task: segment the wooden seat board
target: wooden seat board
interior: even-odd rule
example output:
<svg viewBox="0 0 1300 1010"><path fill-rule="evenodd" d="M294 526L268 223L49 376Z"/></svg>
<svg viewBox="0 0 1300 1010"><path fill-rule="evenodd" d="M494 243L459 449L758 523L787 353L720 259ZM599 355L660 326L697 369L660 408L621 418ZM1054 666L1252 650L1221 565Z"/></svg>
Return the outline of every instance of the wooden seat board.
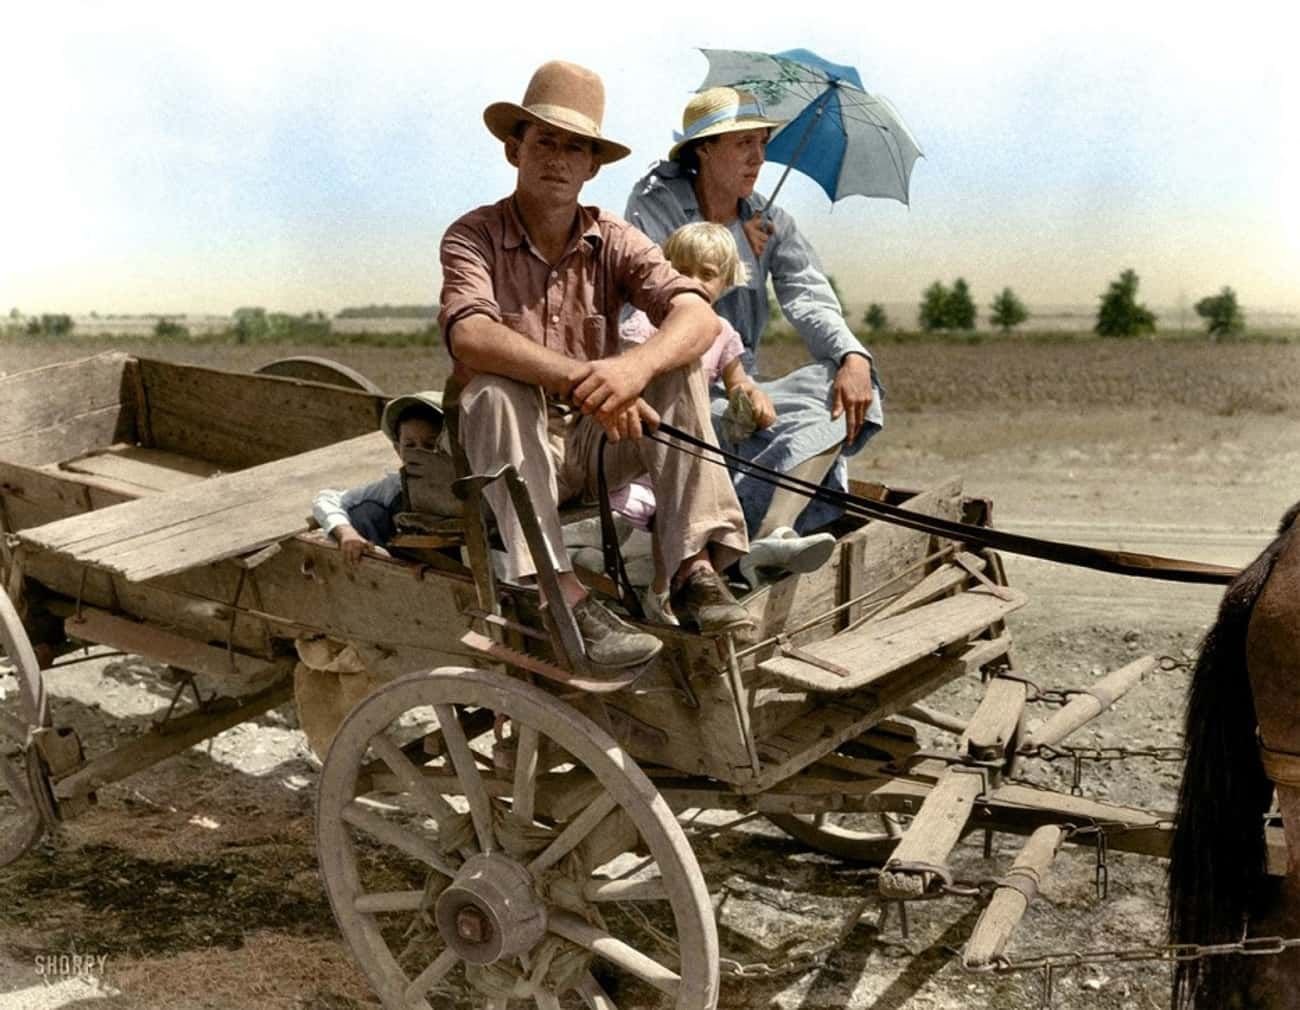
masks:
<svg viewBox="0 0 1300 1010"><path fill-rule="evenodd" d="M840 676L830 670L791 656L776 655L759 664L762 671L791 685L820 692L841 693L857 690L897 669L948 646L978 634L1028 601L1024 593L1005 589L1006 600L981 585L955 596L947 597L806 646L801 650L824 662L851 670L851 676Z"/></svg>
<svg viewBox="0 0 1300 1010"><path fill-rule="evenodd" d="M318 449L91 512L21 531L18 536L29 546L120 574L132 582L173 574L249 552L306 530L311 498L322 487L348 487L377 479L395 463L390 442L377 431Z"/></svg>

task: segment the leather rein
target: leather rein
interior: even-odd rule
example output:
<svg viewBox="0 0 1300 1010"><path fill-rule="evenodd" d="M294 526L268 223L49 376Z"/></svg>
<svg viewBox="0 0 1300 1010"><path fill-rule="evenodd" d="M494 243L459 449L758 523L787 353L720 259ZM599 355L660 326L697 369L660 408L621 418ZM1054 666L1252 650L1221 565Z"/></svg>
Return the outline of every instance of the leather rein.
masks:
<svg viewBox="0 0 1300 1010"><path fill-rule="evenodd" d="M804 496L836 505L851 516L882 521L944 538L1062 564L1093 569L1114 574L1169 581L1208 584L1230 584L1241 572L1237 568L1134 552L1104 549L1023 535L918 513L898 506L827 488L780 472L741 457L665 423L660 423L654 432L644 436L717 465L729 465L756 478ZM682 445L665 440L665 435Z"/></svg>

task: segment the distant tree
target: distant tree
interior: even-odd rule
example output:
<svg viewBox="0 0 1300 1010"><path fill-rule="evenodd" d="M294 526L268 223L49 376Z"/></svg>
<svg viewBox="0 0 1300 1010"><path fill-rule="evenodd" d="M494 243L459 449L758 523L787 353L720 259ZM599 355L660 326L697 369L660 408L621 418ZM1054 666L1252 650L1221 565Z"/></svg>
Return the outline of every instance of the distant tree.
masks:
<svg viewBox="0 0 1300 1010"><path fill-rule="evenodd" d="M28 320L25 330L26 334L30 336L39 336L42 332L40 319L34 318Z"/></svg>
<svg viewBox="0 0 1300 1010"><path fill-rule="evenodd" d="M156 339L171 340L187 339L191 336L189 330L184 326L171 319L163 317L156 322L153 333Z"/></svg>
<svg viewBox="0 0 1300 1010"><path fill-rule="evenodd" d="M945 315L949 328L964 330L974 330L976 321L977 310L966 281L958 277L948 298Z"/></svg>
<svg viewBox="0 0 1300 1010"><path fill-rule="evenodd" d="M261 307L242 307L236 309L232 315L234 324L233 328L237 342L241 344L264 340L268 333L268 322L266 310Z"/></svg>
<svg viewBox="0 0 1300 1010"><path fill-rule="evenodd" d="M1231 287L1224 286L1218 295L1204 298L1196 303L1195 310L1199 316L1206 320L1208 332L1212 340L1217 340L1221 336L1232 336L1244 331L1245 320L1238 304L1235 292Z"/></svg>
<svg viewBox="0 0 1300 1010"><path fill-rule="evenodd" d="M880 333L889 327L888 317L882 304L872 302L864 314L863 321L872 333Z"/></svg>
<svg viewBox="0 0 1300 1010"><path fill-rule="evenodd" d="M16 306L10 309L9 316L10 320L17 322L21 317L20 310Z"/></svg>
<svg viewBox="0 0 1300 1010"><path fill-rule="evenodd" d="M1132 268L1123 271L1118 279L1112 282L1107 292L1100 297L1100 304L1094 329L1100 336L1130 337L1154 333L1157 316L1145 306L1137 303L1136 296L1139 280L1138 276Z"/></svg>
<svg viewBox="0 0 1300 1010"><path fill-rule="evenodd" d="M936 280L924 292L918 315L919 322L923 330L929 332L949 328L947 309L951 293L940 281Z"/></svg>
<svg viewBox="0 0 1300 1010"><path fill-rule="evenodd" d="M1028 313L1024 305L1009 287L1005 287L994 299L990 306L990 322L999 327L1006 333L1027 319Z"/></svg>
<svg viewBox="0 0 1300 1010"><path fill-rule="evenodd" d="M43 336L59 338L65 337L71 333L74 328L75 323L69 314L42 314L40 318L39 331Z"/></svg>

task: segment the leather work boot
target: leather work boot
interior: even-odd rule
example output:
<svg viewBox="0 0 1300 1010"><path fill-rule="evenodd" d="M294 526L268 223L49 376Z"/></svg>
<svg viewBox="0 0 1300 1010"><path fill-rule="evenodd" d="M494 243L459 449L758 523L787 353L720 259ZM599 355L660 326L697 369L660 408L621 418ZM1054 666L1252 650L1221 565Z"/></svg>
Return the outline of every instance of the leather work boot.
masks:
<svg viewBox="0 0 1300 1010"><path fill-rule="evenodd" d="M593 666L611 671L625 670L648 662L658 654L663 643L653 635L641 631L616 616L589 594L572 608L586 652L587 659Z"/></svg>
<svg viewBox="0 0 1300 1010"><path fill-rule="evenodd" d="M755 633L755 623L746 610L736 601L720 575L712 567L703 566L695 569L673 593L672 602L674 611L696 625L703 634L737 633L743 638Z"/></svg>

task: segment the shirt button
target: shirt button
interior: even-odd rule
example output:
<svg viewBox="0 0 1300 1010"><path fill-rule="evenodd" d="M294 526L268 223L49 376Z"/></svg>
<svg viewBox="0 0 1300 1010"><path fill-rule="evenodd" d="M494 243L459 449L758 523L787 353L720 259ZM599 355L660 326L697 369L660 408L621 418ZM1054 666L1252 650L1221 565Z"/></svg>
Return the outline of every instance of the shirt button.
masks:
<svg viewBox="0 0 1300 1010"><path fill-rule="evenodd" d="M559 320L559 315L554 313L551 317L551 324L558 324Z"/></svg>

